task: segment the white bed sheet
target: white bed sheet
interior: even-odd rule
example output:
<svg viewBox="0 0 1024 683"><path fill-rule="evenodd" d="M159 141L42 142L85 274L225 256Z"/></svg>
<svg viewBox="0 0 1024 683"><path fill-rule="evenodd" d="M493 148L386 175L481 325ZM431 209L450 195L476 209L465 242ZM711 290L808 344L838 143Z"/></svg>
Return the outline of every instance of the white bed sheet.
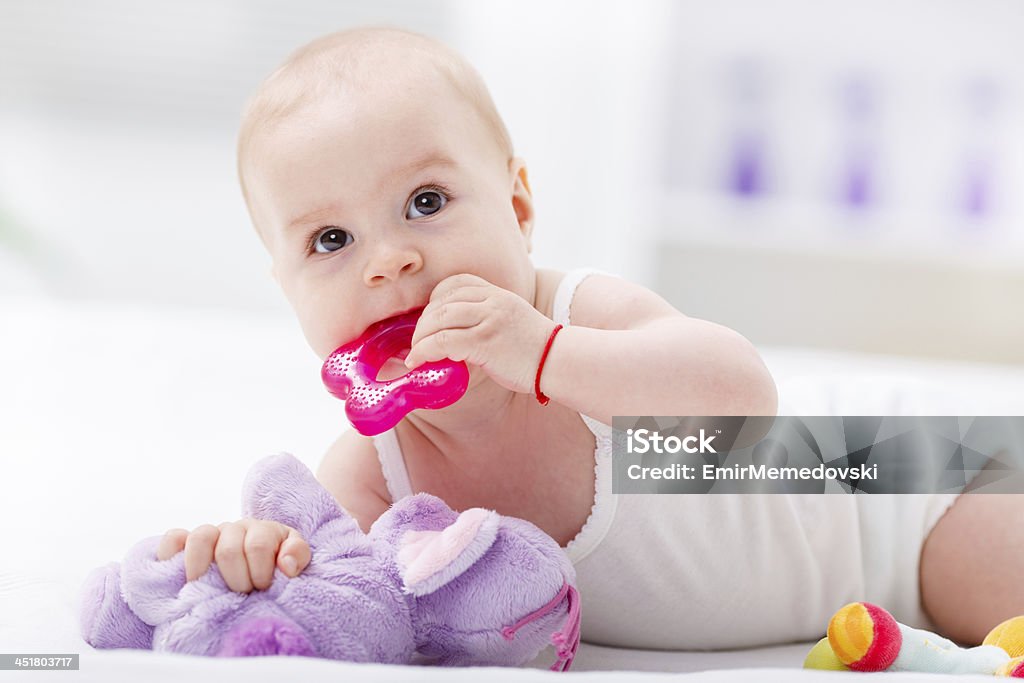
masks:
<svg viewBox="0 0 1024 683"><path fill-rule="evenodd" d="M142 652L94 651L79 638L77 623L77 589L88 569L121 556L134 541L178 525L186 528L238 518L241 479L253 460L286 449L314 469L326 448L345 426L340 404L318 385L319 364L292 320L194 311L171 312L48 299L0 298L0 442L0 524L4 546L0 554L0 653L81 653L81 669L75 680L167 680L218 681L243 675L254 681L303 676L305 680L477 680L484 675L495 681L545 679L556 674L540 670L442 671L421 667L366 666L299 658L225 661ZM761 349L778 381L799 376L864 378L871 374L881 384L913 380L940 381L959 396L953 411L962 414L1024 414L1024 369L825 352L793 348ZM590 678L662 678L658 672L686 672L694 680L720 681L757 675L761 680L835 680L836 673L796 671L811 643L729 652L654 652L601 647L583 643L573 671ZM884 674L902 680L935 680L927 675ZM31 681L67 673L31 672ZM545 651L534 665L545 668L553 655Z"/></svg>

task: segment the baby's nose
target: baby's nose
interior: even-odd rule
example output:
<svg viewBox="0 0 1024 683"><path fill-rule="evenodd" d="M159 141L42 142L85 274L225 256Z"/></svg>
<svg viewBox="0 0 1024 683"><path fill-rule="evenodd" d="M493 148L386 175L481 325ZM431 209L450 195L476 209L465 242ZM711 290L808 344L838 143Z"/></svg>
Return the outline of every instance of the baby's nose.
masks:
<svg viewBox="0 0 1024 683"><path fill-rule="evenodd" d="M423 264L422 257L418 250L408 247L383 247L376 252L371 260L367 265L365 272L365 280L368 285L377 285L389 280L393 281L402 275L410 275L420 270Z"/></svg>

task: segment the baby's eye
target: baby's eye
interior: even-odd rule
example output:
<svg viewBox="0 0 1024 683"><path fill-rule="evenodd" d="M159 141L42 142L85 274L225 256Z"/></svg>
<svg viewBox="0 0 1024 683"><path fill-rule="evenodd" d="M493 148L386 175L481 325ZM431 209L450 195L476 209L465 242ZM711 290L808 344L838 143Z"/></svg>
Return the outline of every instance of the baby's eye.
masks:
<svg viewBox="0 0 1024 683"><path fill-rule="evenodd" d="M352 238L351 234L344 230L334 226L331 226L319 232L315 236L313 243L313 248L316 253L327 253L335 251L346 246L351 242Z"/></svg>
<svg viewBox="0 0 1024 683"><path fill-rule="evenodd" d="M448 201L447 197L435 190L426 190L415 195L410 204L407 211L406 217L411 219L430 215L441 209ZM416 214L412 213L415 210Z"/></svg>

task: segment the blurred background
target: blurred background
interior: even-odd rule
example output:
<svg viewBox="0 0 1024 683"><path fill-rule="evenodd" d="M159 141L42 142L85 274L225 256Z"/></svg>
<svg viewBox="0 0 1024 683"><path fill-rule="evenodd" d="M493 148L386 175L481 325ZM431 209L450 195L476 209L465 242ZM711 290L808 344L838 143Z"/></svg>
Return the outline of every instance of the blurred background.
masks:
<svg viewBox="0 0 1024 683"><path fill-rule="evenodd" d="M6 0L0 6L0 288L5 292L162 311L203 309L216 316L261 315L290 325L286 303L268 276L269 260L251 229L235 179L234 142L241 106L260 80L296 47L328 31L366 23L391 24L427 33L455 46L481 71L529 168L538 210L535 265L562 269L595 265L654 288L686 314L732 326L757 344L788 345L1024 364L1024 200L1019 190L1024 169L1024 5L1014 0L803 0L698 2L691 0L525 2L300 0L293 2L218 0L137 3L126 0Z"/></svg>

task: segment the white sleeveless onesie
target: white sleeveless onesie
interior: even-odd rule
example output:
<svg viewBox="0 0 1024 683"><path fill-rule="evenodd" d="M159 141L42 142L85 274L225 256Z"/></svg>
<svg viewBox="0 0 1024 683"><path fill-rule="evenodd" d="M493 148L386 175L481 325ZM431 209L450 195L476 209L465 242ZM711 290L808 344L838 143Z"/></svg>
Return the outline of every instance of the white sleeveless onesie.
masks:
<svg viewBox="0 0 1024 683"><path fill-rule="evenodd" d="M846 602L865 600L886 607L901 623L922 628L933 628L919 605L918 556L926 534L956 497L950 494L934 495L612 494L612 427L579 414L595 438L595 498L591 513L581 531L564 547L575 568L582 605L582 637L584 641L618 647L685 650L738 648L821 638L831 615ZM413 493L396 436L391 430L373 437L392 501ZM789 404L780 386L780 415L851 414L832 397L805 391ZM569 272L558 286L553 301L553 321L569 326L573 294L580 281L599 270L580 269ZM883 408L862 414L894 414Z"/></svg>

